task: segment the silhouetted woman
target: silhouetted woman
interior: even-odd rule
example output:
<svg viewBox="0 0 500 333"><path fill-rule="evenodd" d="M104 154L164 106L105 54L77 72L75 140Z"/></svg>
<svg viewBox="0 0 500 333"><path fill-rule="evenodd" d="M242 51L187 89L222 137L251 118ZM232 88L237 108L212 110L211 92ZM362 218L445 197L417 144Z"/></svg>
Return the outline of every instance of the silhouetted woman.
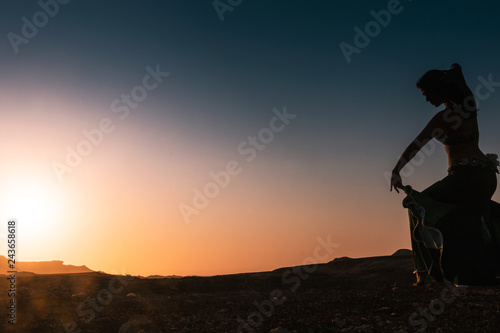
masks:
<svg viewBox="0 0 500 333"><path fill-rule="evenodd" d="M405 189L399 172L418 152L427 142L433 138L443 143L448 156L448 175L421 192L411 191L404 203L413 207L410 211L410 223L417 285L423 284L428 273L439 281L448 280L458 284L479 284L494 283L500 260L498 249L498 234L500 205L490 200L497 187L496 175L498 162L496 155L483 153L478 146L479 135L476 104L473 94L465 82L460 65L454 63L449 70L430 70L418 80L417 85L428 102L437 107L444 105L445 109L438 112L405 150L397 162L392 172L391 183L391 190ZM410 195L415 206L410 205Z"/></svg>

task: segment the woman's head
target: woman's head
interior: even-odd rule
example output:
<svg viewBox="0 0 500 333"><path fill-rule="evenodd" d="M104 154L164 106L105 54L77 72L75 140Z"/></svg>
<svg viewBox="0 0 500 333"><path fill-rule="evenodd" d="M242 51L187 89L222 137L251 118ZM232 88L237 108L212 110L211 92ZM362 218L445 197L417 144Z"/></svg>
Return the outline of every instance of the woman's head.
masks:
<svg viewBox="0 0 500 333"><path fill-rule="evenodd" d="M417 82L417 86L425 97L428 102L437 107L442 104L447 102L447 88L442 83L443 79L447 72L443 70L430 70L423 75Z"/></svg>
<svg viewBox="0 0 500 333"><path fill-rule="evenodd" d="M467 85L464 78L460 64L452 64L448 70L431 70L425 73L417 82L417 86L426 97L427 101L436 106L443 104L456 104L466 106L468 111L475 109L475 102L471 91Z"/></svg>
<svg viewBox="0 0 500 333"><path fill-rule="evenodd" d="M427 92L434 91L440 91L444 88L442 83L443 79L446 74L446 70L436 70L434 69L427 72L421 77L419 79L416 84L419 89Z"/></svg>

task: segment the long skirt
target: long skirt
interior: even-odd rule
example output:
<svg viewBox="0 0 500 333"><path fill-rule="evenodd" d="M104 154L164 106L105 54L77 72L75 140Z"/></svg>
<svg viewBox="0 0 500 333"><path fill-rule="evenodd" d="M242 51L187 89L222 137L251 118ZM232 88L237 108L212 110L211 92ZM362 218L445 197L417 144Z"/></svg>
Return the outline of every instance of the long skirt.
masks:
<svg viewBox="0 0 500 333"><path fill-rule="evenodd" d="M497 187L496 173L492 168L466 165L457 167L449 171L448 176L421 192L409 189L402 205L409 210L411 241L416 272L427 272L437 280L441 282L447 280L455 284L464 285L484 285L500 283L500 214L500 204L490 200Z"/></svg>

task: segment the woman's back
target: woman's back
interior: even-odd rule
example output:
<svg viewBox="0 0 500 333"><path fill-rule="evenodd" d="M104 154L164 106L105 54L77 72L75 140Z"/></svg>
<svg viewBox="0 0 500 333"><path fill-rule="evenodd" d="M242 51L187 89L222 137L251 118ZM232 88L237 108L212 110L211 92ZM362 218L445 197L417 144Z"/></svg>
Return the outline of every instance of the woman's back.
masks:
<svg viewBox="0 0 500 333"><path fill-rule="evenodd" d="M477 112L466 112L458 107L451 107L442 111L437 114L437 127L438 129L436 139L440 141L445 145L445 149L448 155L449 165L463 158L482 156L485 156L479 147L479 134L477 116Z"/></svg>

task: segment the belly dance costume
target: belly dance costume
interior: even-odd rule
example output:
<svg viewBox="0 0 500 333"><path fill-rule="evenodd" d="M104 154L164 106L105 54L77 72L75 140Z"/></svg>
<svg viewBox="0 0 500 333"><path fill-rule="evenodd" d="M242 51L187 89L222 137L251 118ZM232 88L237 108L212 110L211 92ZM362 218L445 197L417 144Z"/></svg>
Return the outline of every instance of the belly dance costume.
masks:
<svg viewBox="0 0 500 333"><path fill-rule="evenodd" d="M406 197L402 205L409 210L412 247L416 272L426 272L439 281L447 280L457 284L476 285L500 283L497 276L500 272L500 204L490 200L497 187L498 160L495 154L463 158L451 164L446 177L420 192L408 188ZM450 138L443 134L436 139L447 145L456 145L476 141L479 136L478 131L465 136Z"/></svg>

